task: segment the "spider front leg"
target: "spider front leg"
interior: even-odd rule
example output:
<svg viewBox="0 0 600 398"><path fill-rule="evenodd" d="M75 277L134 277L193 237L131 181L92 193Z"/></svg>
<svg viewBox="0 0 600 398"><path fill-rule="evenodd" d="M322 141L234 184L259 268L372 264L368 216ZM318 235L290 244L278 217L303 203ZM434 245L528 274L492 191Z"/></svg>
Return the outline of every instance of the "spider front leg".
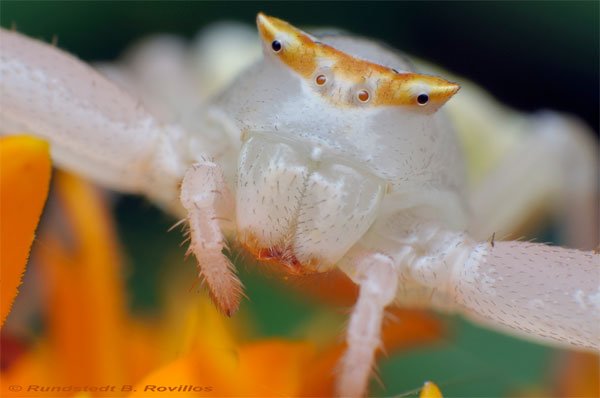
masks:
<svg viewBox="0 0 600 398"><path fill-rule="evenodd" d="M180 200L187 212L187 219L191 241L189 251L194 254L198 262L200 276L206 281L212 298L219 309L229 317L237 310L242 294L242 285L236 274L232 263L222 252L226 245L221 227L221 221L228 222L227 218L234 214L231 195L226 185L221 168L213 162L203 161L192 165L186 172L181 187Z"/></svg>
<svg viewBox="0 0 600 398"><path fill-rule="evenodd" d="M401 265L402 285L416 285L429 290L430 294L420 296L422 303L443 310L458 311L481 324L543 343L575 349L600 350L600 256L596 253L526 242L511 241L499 242L479 242L466 235L426 221L406 222L403 227L407 233L404 237L405 242L412 240L417 243L397 248L393 256ZM405 302L400 293L397 299Z"/></svg>
<svg viewBox="0 0 600 398"><path fill-rule="evenodd" d="M338 378L337 391L338 395L343 397L352 396L361 396L366 392L376 353L381 344L380 336L385 307L392 303L395 297L398 283L398 275L391 258L385 255L377 253L362 255L355 259L354 280L360 285L360 293L352 313L347 333L347 350L341 362L340 377Z"/></svg>
<svg viewBox="0 0 600 398"><path fill-rule="evenodd" d="M463 262L457 264L447 286L447 294L467 316L479 322L529 339L569 348L599 351L600 344L600 256L596 253L526 242L505 241L493 243L480 243L473 248Z"/></svg>

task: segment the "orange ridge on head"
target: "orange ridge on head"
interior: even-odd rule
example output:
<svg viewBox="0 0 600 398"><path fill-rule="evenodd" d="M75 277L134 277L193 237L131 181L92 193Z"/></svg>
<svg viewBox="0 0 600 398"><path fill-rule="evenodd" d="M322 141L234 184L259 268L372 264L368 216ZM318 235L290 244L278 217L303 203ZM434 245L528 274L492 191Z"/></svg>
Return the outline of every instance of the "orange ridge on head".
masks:
<svg viewBox="0 0 600 398"><path fill-rule="evenodd" d="M290 69L314 86L324 87L329 81L323 71L333 74L332 79L337 86L335 91L342 94L335 96L323 94L323 97L341 106L407 106L432 112L444 104L459 90L460 86L441 78L409 72L403 73L385 66L354 57L319 41L308 34L282 20L259 13L257 17L257 26L266 50L271 53Z"/></svg>

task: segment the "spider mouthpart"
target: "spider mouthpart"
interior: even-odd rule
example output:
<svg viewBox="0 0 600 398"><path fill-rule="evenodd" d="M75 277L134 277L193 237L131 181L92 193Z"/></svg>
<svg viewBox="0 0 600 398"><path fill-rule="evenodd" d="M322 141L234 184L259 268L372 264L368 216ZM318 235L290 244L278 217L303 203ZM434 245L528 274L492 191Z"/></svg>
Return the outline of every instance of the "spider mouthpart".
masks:
<svg viewBox="0 0 600 398"><path fill-rule="evenodd" d="M417 101L419 105L423 105L427 104L429 100L429 96L426 94L421 94L417 96Z"/></svg>
<svg viewBox="0 0 600 398"><path fill-rule="evenodd" d="M277 53L281 51L282 47L281 41L275 40L271 43L272 50Z"/></svg>
<svg viewBox="0 0 600 398"><path fill-rule="evenodd" d="M370 97L370 95L368 91L364 90L360 90L357 95L358 100L361 102L365 103L369 101Z"/></svg>

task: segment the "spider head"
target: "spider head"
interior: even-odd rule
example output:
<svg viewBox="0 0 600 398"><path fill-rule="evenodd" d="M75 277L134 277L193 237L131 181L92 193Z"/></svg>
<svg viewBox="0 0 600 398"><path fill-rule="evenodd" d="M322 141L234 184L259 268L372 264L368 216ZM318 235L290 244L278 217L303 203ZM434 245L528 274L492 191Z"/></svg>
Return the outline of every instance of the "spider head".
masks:
<svg viewBox="0 0 600 398"><path fill-rule="evenodd" d="M259 13L257 23L265 54L264 59L245 72L217 102L237 124L243 141L238 162L236 201L238 238L257 259L285 264L292 270L325 270L334 266L366 233L387 204L389 191L402 195L423 190L458 191L457 182L463 176L456 166L454 135L445 128L441 113L436 111L457 92L459 86L444 79L412 72L408 63L395 53L371 41L347 36L324 36L318 39L278 19Z"/></svg>

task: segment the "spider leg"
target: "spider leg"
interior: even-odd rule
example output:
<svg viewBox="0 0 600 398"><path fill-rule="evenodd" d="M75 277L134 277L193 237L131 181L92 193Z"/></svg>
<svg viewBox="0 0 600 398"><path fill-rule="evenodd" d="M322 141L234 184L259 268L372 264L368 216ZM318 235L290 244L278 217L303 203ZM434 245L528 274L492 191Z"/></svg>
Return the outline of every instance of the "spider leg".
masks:
<svg viewBox="0 0 600 398"><path fill-rule="evenodd" d="M535 243L506 241L495 243L493 247L488 243L480 243L473 248L464 262L457 263L447 286L447 292L465 315L481 323L530 339L564 347L591 350L600 349L600 267L600 256L594 253Z"/></svg>
<svg viewBox="0 0 600 398"><path fill-rule="evenodd" d="M432 222L406 217L398 217L399 225L395 230L386 230L387 234L408 245L379 242L379 250L389 255L397 266L401 279L396 298L400 303L413 302L404 298L405 286L417 285L430 291L431 295L420 295L423 302L435 308L448 311L458 311L479 323L535 341L571 348L593 350L600 348L600 255L593 252L519 241L492 241L483 242L474 239L462 232L452 231Z"/></svg>
<svg viewBox="0 0 600 398"><path fill-rule="evenodd" d="M163 124L137 100L118 86L108 80L88 65L60 49L17 33L0 29L0 133L24 132L37 135L49 141L53 159L58 166L92 179L109 188L125 192L146 194L166 208L173 209L173 203L177 203L178 185L185 170L185 149L187 144L185 133L179 126Z"/></svg>
<svg viewBox="0 0 600 398"><path fill-rule="evenodd" d="M337 395L344 397L365 396L376 353L381 343L380 339L381 327L385 309L395 298L398 279L392 260L387 256L380 254L371 254L359 258L355 266L355 281L358 281L360 288L359 296L352 313L347 333L347 350L340 364L340 373L337 386Z"/></svg>
<svg viewBox="0 0 600 398"><path fill-rule="evenodd" d="M469 229L471 234L478 239L488 239L494 232L497 238L504 238L541 210L550 210L562 225L564 242L571 247L590 249L598 244L599 219L598 208L598 178L597 147L588 128L579 121L553 112L544 112L524 118L520 123L506 121L497 125L521 125L519 132L522 139L508 152L476 188L471 196L472 222Z"/></svg>
<svg viewBox="0 0 600 398"><path fill-rule="evenodd" d="M212 162L205 161L193 164L186 172L182 183L180 196L181 202L188 214L187 219L189 225L191 241L189 251L194 254L198 262L199 274L206 281L212 298L219 309L229 317L237 310L242 294L242 285L236 274L232 263L223 252L226 247L221 224L225 218L233 214L233 202L229 191L225 183L222 171L218 165Z"/></svg>

